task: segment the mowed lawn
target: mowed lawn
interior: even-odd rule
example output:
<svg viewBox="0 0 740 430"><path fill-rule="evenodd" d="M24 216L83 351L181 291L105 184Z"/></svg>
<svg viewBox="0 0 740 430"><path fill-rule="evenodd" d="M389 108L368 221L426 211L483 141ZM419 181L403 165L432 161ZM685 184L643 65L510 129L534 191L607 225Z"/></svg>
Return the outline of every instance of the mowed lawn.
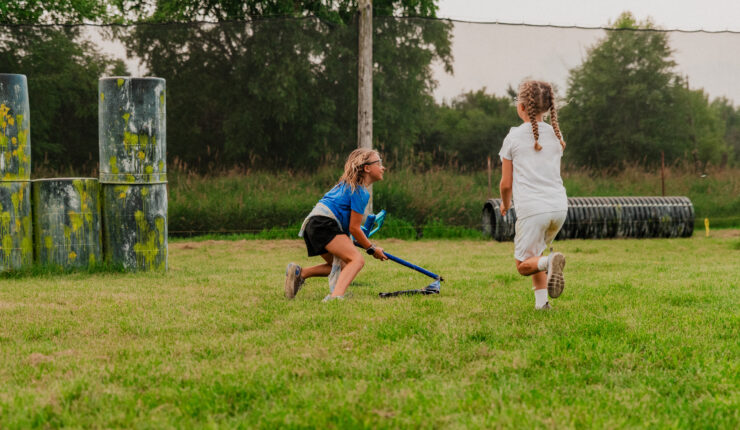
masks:
<svg viewBox="0 0 740 430"><path fill-rule="evenodd" d="M307 259L301 240L171 242L168 274L91 274L43 275L0 280L0 428L58 427L129 428L498 428L738 428L740 424L740 230L720 230L686 239L616 240L577 240L556 242L556 249L566 254L566 289L549 312L535 312L530 280L515 273L512 243L481 241L379 241L388 251L446 277L439 296L379 299L378 292L423 287L431 280L398 264L369 259L351 289L354 297L343 302L320 303L329 290L325 279L310 279L293 302L282 298L285 263L316 264L319 258Z"/></svg>

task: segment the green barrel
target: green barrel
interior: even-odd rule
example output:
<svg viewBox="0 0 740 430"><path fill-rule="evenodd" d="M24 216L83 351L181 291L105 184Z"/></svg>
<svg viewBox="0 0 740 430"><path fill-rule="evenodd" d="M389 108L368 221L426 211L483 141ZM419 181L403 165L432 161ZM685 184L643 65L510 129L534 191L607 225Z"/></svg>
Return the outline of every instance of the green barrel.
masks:
<svg viewBox="0 0 740 430"><path fill-rule="evenodd" d="M32 181L33 199L34 243L35 260L38 264L65 267L92 267L102 262L101 217L100 187L97 178L52 178Z"/></svg>
<svg viewBox="0 0 740 430"><path fill-rule="evenodd" d="M125 184L136 183L144 183L149 184L166 182L166 132L165 79L156 78L108 77L99 79L99 134L100 182Z"/></svg>
<svg viewBox="0 0 740 430"><path fill-rule="evenodd" d="M148 271L167 271L167 193L166 184L102 184L104 227L104 253L106 260L114 264L121 264L129 270Z"/></svg>
<svg viewBox="0 0 740 430"><path fill-rule="evenodd" d="M30 182L25 181L9 182L1 181L0 186L0 266L0 270L5 271L14 270L29 266L33 263L33 257L31 203L31 189Z"/></svg>
<svg viewBox="0 0 740 430"><path fill-rule="evenodd" d="M33 264L30 172L31 154L30 121L30 112L27 81L26 76L17 74L0 74L0 259L0 270L5 271L18 269Z"/></svg>
<svg viewBox="0 0 740 430"><path fill-rule="evenodd" d="M103 248L106 261L115 264L120 264L127 269L145 271L152 270L167 271L167 216L165 80L160 78L111 77L99 79L99 131L100 181L102 189L103 237Z"/></svg>
<svg viewBox="0 0 740 430"><path fill-rule="evenodd" d="M26 76L17 74L0 74L0 126L1 130L0 137L0 181L22 181L30 179L31 148L30 127L30 111Z"/></svg>

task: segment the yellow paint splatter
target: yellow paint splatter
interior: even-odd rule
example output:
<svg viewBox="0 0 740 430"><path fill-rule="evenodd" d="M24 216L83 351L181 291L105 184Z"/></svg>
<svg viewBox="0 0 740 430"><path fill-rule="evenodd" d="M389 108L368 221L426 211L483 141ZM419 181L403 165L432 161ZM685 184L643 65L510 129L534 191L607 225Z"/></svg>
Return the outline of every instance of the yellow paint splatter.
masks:
<svg viewBox="0 0 740 430"><path fill-rule="evenodd" d="M2 246L5 252L6 257L9 257L12 251L13 245L12 236L9 234L4 234L2 238Z"/></svg>
<svg viewBox="0 0 740 430"><path fill-rule="evenodd" d="M146 157L145 153L143 151L139 151L137 155L140 160L144 160Z"/></svg>
<svg viewBox="0 0 740 430"><path fill-rule="evenodd" d="M77 256L77 254L73 251L71 251L68 256L71 262L74 262Z"/></svg>
<svg viewBox="0 0 740 430"><path fill-rule="evenodd" d="M121 78L117 79L117 84L119 88L124 84L124 79L119 79Z"/></svg>
<svg viewBox="0 0 740 430"><path fill-rule="evenodd" d="M138 145L138 137L136 134L125 131L124 134L124 145L125 149L128 153L132 148Z"/></svg>
<svg viewBox="0 0 740 430"><path fill-rule="evenodd" d="M120 186L115 186L114 188L114 192L119 194L118 195L118 199L122 199L126 198L129 187L124 185Z"/></svg>
<svg viewBox="0 0 740 430"><path fill-rule="evenodd" d="M110 157L109 162L111 168L111 172L114 174L118 174L119 172L119 170L117 166L117 159L115 156L111 156L113 157Z"/></svg>
<svg viewBox="0 0 740 430"><path fill-rule="evenodd" d="M142 211L136 211L134 216L137 226L138 237L143 239L134 244L134 250L139 268L144 269L152 269L165 270L164 260L160 258L161 264L155 266L158 257L163 252L164 244L164 230L165 220L161 217L157 217L154 221L154 232L150 227L145 215Z"/></svg>
<svg viewBox="0 0 740 430"><path fill-rule="evenodd" d="M102 92L101 91L100 96L101 101L104 101L105 97L104 98L104 93Z"/></svg>
<svg viewBox="0 0 740 430"><path fill-rule="evenodd" d="M81 228L83 223L83 218L81 214L71 211L69 211L68 214L70 220L72 231L73 233L77 233Z"/></svg>

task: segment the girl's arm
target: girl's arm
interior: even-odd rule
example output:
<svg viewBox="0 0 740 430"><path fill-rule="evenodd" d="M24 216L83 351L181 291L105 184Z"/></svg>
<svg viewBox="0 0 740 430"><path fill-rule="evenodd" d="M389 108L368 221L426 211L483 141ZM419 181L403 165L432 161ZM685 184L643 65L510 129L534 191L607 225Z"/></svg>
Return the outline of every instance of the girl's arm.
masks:
<svg viewBox="0 0 740 430"><path fill-rule="evenodd" d="M500 209L501 215L505 216L507 211L510 209L512 196L513 166L512 160L502 158L502 175L500 183L500 194L502 201Z"/></svg>
<svg viewBox="0 0 740 430"><path fill-rule="evenodd" d="M372 244L361 229L361 226L363 215L352 210L350 216L349 231L362 248L366 249L370 248ZM383 252L382 248L376 246L373 256L375 259L386 260L387 258Z"/></svg>

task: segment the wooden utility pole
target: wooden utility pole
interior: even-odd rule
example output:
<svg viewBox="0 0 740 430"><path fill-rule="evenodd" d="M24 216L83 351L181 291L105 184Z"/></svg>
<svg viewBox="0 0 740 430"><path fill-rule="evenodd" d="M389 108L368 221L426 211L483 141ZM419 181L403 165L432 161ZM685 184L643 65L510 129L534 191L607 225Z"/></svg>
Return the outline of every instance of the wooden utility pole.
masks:
<svg viewBox="0 0 740 430"><path fill-rule="evenodd" d="M373 71L372 48L372 17L373 11L372 0L358 0L358 7L359 17L358 34L358 129L358 148L372 148L373 126L373 102L372 98L373 90L373 82L372 75ZM373 202L371 186L370 191L370 200L367 206L366 213L373 213L372 204Z"/></svg>

